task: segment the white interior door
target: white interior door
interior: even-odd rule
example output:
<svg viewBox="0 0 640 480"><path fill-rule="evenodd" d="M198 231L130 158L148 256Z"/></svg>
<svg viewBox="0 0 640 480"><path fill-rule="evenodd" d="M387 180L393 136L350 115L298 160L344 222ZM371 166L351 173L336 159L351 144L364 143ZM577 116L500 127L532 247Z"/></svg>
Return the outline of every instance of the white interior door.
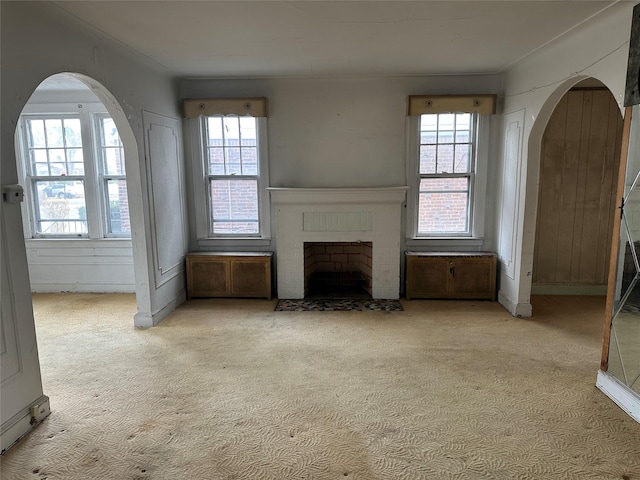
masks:
<svg viewBox="0 0 640 480"><path fill-rule="evenodd" d="M49 413L48 398L43 395L32 305L24 241L22 233L20 203L8 203L0 200L0 261L1 279L0 294L1 298L0 317L0 436L2 452L30 430Z"/></svg>

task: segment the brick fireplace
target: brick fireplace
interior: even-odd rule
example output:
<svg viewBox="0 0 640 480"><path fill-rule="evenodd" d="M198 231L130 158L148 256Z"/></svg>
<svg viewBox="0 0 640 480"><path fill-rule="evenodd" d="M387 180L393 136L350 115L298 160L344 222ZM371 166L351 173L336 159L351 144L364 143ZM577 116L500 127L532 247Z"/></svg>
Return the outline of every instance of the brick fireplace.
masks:
<svg viewBox="0 0 640 480"><path fill-rule="evenodd" d="M341 293L362 294L367 293L371 296L372 262L372 242L304 242L305 297L311 294L322 294Z"/></svg>
<svg viewBox="0 0 640 480"><path fill-rule="evenodd" d="M378 299L398 299L400 290L400 270L401 206L405 199L406 187L388 187L384 188L269 188L276 215L277 294L280 299L303 299L305 294L305 243L337 242L342 243L371 243L370 287L372 297Z"/></svg>

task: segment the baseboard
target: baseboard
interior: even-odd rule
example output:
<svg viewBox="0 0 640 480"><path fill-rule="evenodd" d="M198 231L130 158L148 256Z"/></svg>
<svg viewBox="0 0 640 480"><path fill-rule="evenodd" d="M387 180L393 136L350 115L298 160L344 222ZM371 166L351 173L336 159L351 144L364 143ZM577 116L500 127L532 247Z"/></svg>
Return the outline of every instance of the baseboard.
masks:
<svg viewBox="0 0 640 480"><path fill-rule="evenodd" d="M162 307L155 312L139 312L134 315L134 323L135 327L144 328L150 328L158 325L180 305L186 301L186 292L183 288L179 294Z"/></svg>
<svg viewBox="0 0 640 480"><path fill-rule="evenodd" d="M498 301L512 316L517 317L532 317L532 308L531 303L518 303L514 302L501 292L498 292Z"/></svg>
<svg viewBox="0 0 640 480"><path fill-rule="evenodd" d="M532 295L565 295L588 296L607 296L607 285L577 285L555 284L532 284Z"/></svg>
<svg viewBox="0 0 640 480"><path fill-rule="evenodd" d="M597 376L596 387L600 390L638 423L640 423L640 396L625 385L620 382L614 377L605 372L599 370Z"/></svg>
<svg viewBox="0 0 640 480"><path fill-rule="evenodd" d="M0 445L2 454L35 428L38 425L50 414L50 409L49 398L44 395L40 397L3 424L0 430Z"/></svg>
<svg viewBox="0 0 640 480"><path fill-rule="evenodd" d="M135 293L135 284L107 284L75 283L31 283L31 293L64 293L68 292L77 293Z"/></svg>

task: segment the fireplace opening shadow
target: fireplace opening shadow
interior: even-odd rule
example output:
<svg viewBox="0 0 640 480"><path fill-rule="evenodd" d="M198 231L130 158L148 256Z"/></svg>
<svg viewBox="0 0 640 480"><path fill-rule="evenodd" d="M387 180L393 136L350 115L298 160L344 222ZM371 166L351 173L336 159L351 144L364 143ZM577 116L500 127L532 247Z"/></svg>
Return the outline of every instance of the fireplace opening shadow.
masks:
<svg viewBox="0 0 640 480"><path fill-rule="evenodd" d="M325 299L341 299L370 300L372 297L368 290L368 278L360 271L331 272L323 271L318 271L313 273L309 276L308 283L308 289L304 299L310 300Z"/></svg>

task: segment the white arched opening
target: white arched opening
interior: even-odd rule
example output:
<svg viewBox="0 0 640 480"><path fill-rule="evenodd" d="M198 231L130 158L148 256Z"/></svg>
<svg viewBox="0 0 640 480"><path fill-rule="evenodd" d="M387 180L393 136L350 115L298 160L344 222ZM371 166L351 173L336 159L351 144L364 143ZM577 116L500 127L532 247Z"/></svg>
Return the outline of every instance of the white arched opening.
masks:
<svg viewBox="0 0 640 480"><path fill-rule="evenodd" d="M526 178L524 216L519 284L520 302L530 304L530 299L532 287L532 275L536 235L539 195L540 173L543 135L552 115L561 100L568 91L579 83L595 77L585 76L576 76L561 83L546 100L540 110L530 132L527 144L527 173ZM611 88L607 87L611 93Z"/></svg>
<svg viewBox="0 0 640 480"><path fill-rule="evenodd" d="M89 90L99 101L102 109L107 111L117 129L122 145L126 174L126 185L131 234L131 249L129 253L129 263L133 251L133 279L129 273L128 287L123 291L135 291L138 306L138 310L148 311L148 294L147 265L144 252L140 253L140 241L136 242L139 238L144 246L144 223L139 162L139 150L137 141L126 114L117 100L101 83L86 75L68 72L48 76L34 92L38 92L42 85L51 85L63 92L68 88L70 92L74 91L73 85L79 86ZM67 103L73 103L75 97L71 94L61 98ZM28 107L35 93L26 104L25 109ZM118 282L119 278L114 278L114 283Z"/></svg>

